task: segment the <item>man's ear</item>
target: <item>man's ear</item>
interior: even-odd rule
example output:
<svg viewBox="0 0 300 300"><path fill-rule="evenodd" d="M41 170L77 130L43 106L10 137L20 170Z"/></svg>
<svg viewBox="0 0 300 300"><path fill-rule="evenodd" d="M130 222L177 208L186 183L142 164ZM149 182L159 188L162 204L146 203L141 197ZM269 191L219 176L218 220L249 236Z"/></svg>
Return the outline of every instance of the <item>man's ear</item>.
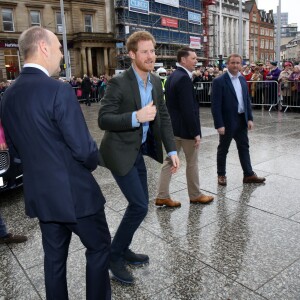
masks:
<svg viewBox="0 0 300 300"><path fill-rule="evenodd" d="M42 40L42 41L39 42L38 46L40 50L44 55L48 56L49 52L48 46L46 42Z"/></svg>
<svg viewBox="0 0 300 300"><path fill-rule="evenodd" d="M130 50L128 54L129 54L129 56L131 59L135 59L135 53L134 52Z"/></svg>

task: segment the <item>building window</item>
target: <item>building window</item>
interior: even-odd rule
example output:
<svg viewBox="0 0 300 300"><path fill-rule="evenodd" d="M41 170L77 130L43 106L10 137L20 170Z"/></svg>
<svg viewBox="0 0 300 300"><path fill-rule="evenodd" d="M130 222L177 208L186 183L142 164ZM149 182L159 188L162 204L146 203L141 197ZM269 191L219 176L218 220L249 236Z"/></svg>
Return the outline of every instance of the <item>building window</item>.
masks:
<svg viewBox="0 0 300 300"><path fill-rule="evenodd" d="M3 29L4 31L8 31L13 32L14 30L13 13L12 9L2 9L2 13Z"/></svg>
<svg viewBox="0 0 300 300"><path fill-rule="evenodd" d="M265 43L265 49L269 49L269 40L266 40Z"/></svg>
<svg viewBox="0 0 300 300"><path fill-rule="evenodd" d="M263 50L265 48L265 44L264 39L262 39L260 45L260 46Z"/></svg>
<svg viewBox="0 0 300 300"><path fill-rule="evenodd" d="M257 20L256 11L255 13L254 11L252 19L255 23Z"/></svg>
<svg viewBox="0 0 300 300"><path fill-rule="evenodd" d="M270 50L274 50L274 48L273 41L270 41Z"/></svg>
<svg viewBox="0 0 300 300"><path fill-rule="evenodd" d="M62 21L61 12L56 12L56 32L59 33L63 33L63 28Z"/></svg>
<svg viewBox="0 0 300 300"><path fill-rule="evenodd" d="M264 28L261 28L260 30L260 34L263 35L265 34Z"/></svg>
<svg viewBox="0 0 300 300"><path fill-rule="evenodd" d="M93 32L92 23L92 15L88 14L90 15L85 15L85 23L84 21L85 27L85 32Z"/></svg>
<svg viewBox="0 0 300 300"><path fill-rule="evenodd" d="M4 50L4 57L6 72L6 77L8 80L12 80L16 78L19 74L19 60L18 53L17 49L6 49L8 50Z"/></svg>
<svg viewBox="0 0 300 300"><path fill-rule="evenodd" d="M41 26L40 16L40 12L38 11L30 11L30 14L31 26Z"/></svg>

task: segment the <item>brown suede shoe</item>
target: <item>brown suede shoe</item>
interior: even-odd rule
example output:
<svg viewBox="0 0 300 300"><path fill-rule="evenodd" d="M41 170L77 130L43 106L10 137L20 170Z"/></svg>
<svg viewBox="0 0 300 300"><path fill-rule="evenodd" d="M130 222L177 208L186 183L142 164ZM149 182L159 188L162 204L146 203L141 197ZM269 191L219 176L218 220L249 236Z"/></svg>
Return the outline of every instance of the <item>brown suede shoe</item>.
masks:
<svg viewBox="0 0 300 300"><path fill-rule="evenodd" d="M228 185L227 184L227 180L226 176L218 176L218 184L224 186Z"/></svg>
<svg viewBox="0 0 300 300"><path fill-rule="evenodd" d="M159 206L163 206L164 205L170 207L180 207L181 205L181 203L177 201L174 201L171 199L170 198L164 199L157 198L155 201L155 205Z"/></svg>
<svg viewBox="0 0 300 300"><path fill-rule="evenodd" d="M214 197L212 196L202 194L202 195L195 199L190 199L190 203L199 203L206 204L212 201L213 201Z"/></svg>
<svg viewBox="0 0 300 300"><path fill-rule="evenodd" d="M27 241L27 237L26 236L18 235L14 235L11 233L9 233L5 236L0 238L0 244L2 244L7 243L5 244L14 243L21 243Z"/></svg>
<svg viewBox="0 0 300 300"><path fill-rule="evenodd" d="M256 173L255 173L251 176L245 176L243 179L243 183L262 183L267 179L263 177L258 177Z"/></svg>

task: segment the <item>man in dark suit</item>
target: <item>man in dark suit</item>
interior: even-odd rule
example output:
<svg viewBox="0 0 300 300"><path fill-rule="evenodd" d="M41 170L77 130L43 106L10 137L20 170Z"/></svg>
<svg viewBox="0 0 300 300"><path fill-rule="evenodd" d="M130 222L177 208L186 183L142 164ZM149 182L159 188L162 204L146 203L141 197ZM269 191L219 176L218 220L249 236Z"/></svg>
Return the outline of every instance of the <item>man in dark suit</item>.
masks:
<svg viewBox="0 0 300 300"><path fill-rule="evenodd" d="M232 139L236 141L240 162L244 173L243 183L263 183L265 178L257 176L253 171L251 164L249 151L248 128L250 131L253 127L253 117L249 94L246 80L240 73L242 58L239 54L232 54L228 57L227 64L228 71L221 76L214 79L212 85L212 113L215 127L219 134L219 144L217 152L217 162L218 184L225 186L227 184L226 171L226 158Z"/></svg>
<svg viewBox="0 0 300 300"><path fill-rule="evenodd" d="M107 89L101 103L98 122L101 129L106 130L100 146L100 157L101 165L107 167L111 172L129 204L112 242L111 250L110 269L115 279L128 284L133 283L133 278L126 268L125 263L137 265L147 263L149 259L148 255L134 253L129 247L135 232L147 214L149 201L147 181L147 173L144 161L143 155L148 155L159 162L163 162L163 155L162 142L173 164L172 171L175 172L179 166L170 119L164 102L161 82L159 77L150 73L154 69L155 57L155 41L152 35L144 30L133 34L128 38L126 46L133 65L129 69L111 79L108 83Z"/></svg>
<svg viewBox="0 0 300 300"><path fill-rule="evenodd" d="M187 185L190 203L201 203L205 204L210 202L215 198L212 196L204 195L200 190L198 162L198 158L201 134L199 111L199 105L196 99L192 79L192 73L195 69L197 62L197 56L194 49L188 48L181 48L177 54L177 60L180 66L168 78L166 84L166 104L171 118L177 151L183 150L186 160L186 171ZM163 166L160 177L157 198L155 204L159 206L165 205L171 207L177 207L181 205L180 201L175 201L171 199L169 191L169 186L172 174L170 171L172 164L169 157L167 157Z"/></svg>
<svg viewBox="0 0 300 300"><path fill-rule="evenodd" d="M47 300L68 299L66 272L66 264L72 232L78 235L86 248L86 299L97 300L106 300L111 299L111 293L108 269L110 242L110 236L104 212L104 206L105 200L97 183L91 173L97 166L98 160L98 152L96 144L90 135L76 97L70 85L48 77L59 72L62 56L61 45L55 34L41 27L32 27L22 33L18 41L20 49L25 61L23 70L12 86L6 91L1 104L1 117L7 140L8 146L14 149L21 159L23 167L24 192L26 213L30 217L37 217L40 222L44 252L44 263L46 294Z"/></svg>
<svg viewBox="0 0 300 300"><path fill-rule="evenodd" d="M92 83L90 78L86 75L88 74L84 74L84 76L81 84L82 94L82 98L85 99L85 103L87 106L91 106L90 95L92 87Z"/></svg>

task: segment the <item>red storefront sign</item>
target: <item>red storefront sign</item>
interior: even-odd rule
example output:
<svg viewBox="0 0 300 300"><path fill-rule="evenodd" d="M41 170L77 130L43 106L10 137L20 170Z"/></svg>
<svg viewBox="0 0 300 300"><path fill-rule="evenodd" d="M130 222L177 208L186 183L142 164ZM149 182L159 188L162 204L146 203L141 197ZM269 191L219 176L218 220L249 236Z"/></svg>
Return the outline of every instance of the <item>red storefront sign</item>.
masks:
<svg viewBox="0 0 300 300"><path fill-rule="evenodd" d="M178 20L176 19L164 17L161 17L161 25L163 26L175 28L178 28Z"/></svg>

